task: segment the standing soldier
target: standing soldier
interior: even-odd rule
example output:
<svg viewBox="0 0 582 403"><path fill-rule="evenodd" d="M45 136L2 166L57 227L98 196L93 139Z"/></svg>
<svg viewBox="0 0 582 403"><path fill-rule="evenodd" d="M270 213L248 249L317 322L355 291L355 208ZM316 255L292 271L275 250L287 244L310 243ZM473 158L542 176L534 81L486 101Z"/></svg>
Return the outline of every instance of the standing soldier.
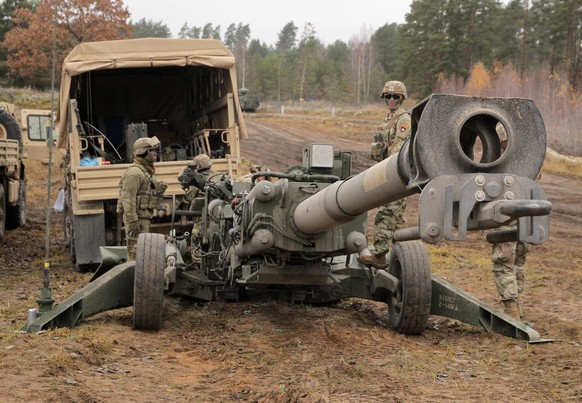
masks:
<svg viewBox="0 0 582 403"><path fill-rule="evenodd" d="M504 313L518 320L522 320L524 316L519 298L524 289L526 256L529 250L529 245L518 241L516 242L493 243L491 258L493 265L492 269L496 286L502 302L504 306ZM501 229L511 229L516 230L516 225L505 227Z"/></svg>
<svg viewBox="0 0 582 403"><path fill-rule="evenodd" d="M127 168L120 181L120 190L117 207L117 212L123 214L123 221L125 228L128 260L135 260L137 241L139 234L149 232L155 208L162 210L161 203L167 186L165 182L156 180L154 163L157 159L160 143L157 137L147 138L137 139L133 145L133 151L135 156L133 164Z"/></svg>
<svg viewBox="0 0 582 403"><path fill-rule="evenodd" d="M407 97L407 91L405 85L399 81L389 81L385 83L381 96L389 108L383 122L379 125L372 144L372 159L379 162L398 152L405 141L409 138L411 129L411 116L402 106L403 102ZM379 269L387 267L386 255L391 248L394 232L405 225L403 214L406 206L405 198L380 206L375 218L373 234L374 238L374 254L361 255L357 258L362 264L369 265Z"/></svg>
<svg viewBox="0 0 582 403"><path fill-rule="evenodd" d="M525 287L525 267L527 255L531 245L518 241L512 242L492 243L491 260L493 264L492 271L497 290L504 307L504 313L517 320L524 320L524 314L520 297ZM510 225L502 227L499 229L517 231L517 223L513 221ZM507 138L501 142L502 151L505 151L507 144ZM541 170L536 178L539 181L542 175Z"/></svg>

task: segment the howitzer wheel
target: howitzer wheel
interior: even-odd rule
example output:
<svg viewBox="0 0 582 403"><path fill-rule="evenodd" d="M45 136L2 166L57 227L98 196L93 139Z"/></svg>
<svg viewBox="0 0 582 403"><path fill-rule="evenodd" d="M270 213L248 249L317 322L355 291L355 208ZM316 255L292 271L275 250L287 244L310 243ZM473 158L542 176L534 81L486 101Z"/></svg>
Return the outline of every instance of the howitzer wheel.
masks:
<svg viewBox="0 0 582 403"><path fill-rule="evenodd" d="M156 330L160 329L163 319L162 315L163 311L164 281L165 257L165 243L164 236L160 234L147 233L139 235L136 251L135 273L134 286L134 305L133 328L140 330Z"/></svg>
<svg viewBox="0 0 582 403"><path fill-rule="evenodd" d="M388 301L389 321L390 327L402 334L412 335L421 334L426 327L430 311L431 297L431 278L429 257L425 246L421 241L395 242L390 257L388 272L398 279L397 289L395 293L389 293Z"/></svg>

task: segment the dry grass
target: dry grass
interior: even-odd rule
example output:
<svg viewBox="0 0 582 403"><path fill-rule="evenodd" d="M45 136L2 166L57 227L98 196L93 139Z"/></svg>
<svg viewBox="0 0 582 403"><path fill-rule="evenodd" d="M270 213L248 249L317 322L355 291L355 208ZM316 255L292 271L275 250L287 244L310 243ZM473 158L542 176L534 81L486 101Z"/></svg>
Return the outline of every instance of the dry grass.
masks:
<svg viewBox="0 0 582 403"><path fill-rule="evenodd" d="M542 172L550 172L556 174L572 176L578 177L582 177L582 164L575 162L561 161L549 160L547 158L542 167Z"/></svg>
<svg viewBox="0 0 582 403"><path fill-rule="evenodd" d="M19 88L11 87L9 88L5 88L5 91L12 95L13 99L0 92L0 100L8 101L15 104L19 108L42 109L50 109L51 105L51 91L41 91L33 89L29 87ZM55 102L58 102L58 92L55 96Z"/></svg>

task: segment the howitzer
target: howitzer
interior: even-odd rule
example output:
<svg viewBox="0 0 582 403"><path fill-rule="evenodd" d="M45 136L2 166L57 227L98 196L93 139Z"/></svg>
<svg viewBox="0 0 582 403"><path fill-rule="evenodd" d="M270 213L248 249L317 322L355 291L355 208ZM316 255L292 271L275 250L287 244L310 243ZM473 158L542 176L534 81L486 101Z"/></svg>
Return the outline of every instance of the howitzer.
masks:
<svg viewBox="0 0 582 403"><path fill-rule="evenodd" d="M324 303L354 296L388 303L389 325L403 334L418 334L425 330L430 313L461 320L479 327L530 342L542 341L538 333L431 274L428 253L424 243L466 239L468 231L497 228L517 219L517 230L509 234L492 232L492 237L517 239L538 245L548 239L550 205L543 190L534 180L543 163L546 144L545 129L539 111L529 99L477 98L435 94L410 109L413 124L411 138L398 153L355 176L351 176L351 153L334 150L332 145L313 144L304 152L302 168L280 172L258 172L251 183L232 183L228 178L206 185L204 196L193 202L188 210L174 213L197 217L191 233L163 235L157 234L140 234L135 264L128 262L106 270L123 259L123 249L102 248L109 264L102 265L102 274L77 296L70 298L28 325L28 330L35 331L51 325L74 327L82 318L115 306L134 305L134 328L157 329L161 326L163 293L188 296L208 301L218 299L237 300L259 294L273 294L295 302ZM415 193L420 193L418 226L397 231L387 270L379 270L361 265L355 258L367 248L367 210ZM99 299L110 301L87 310L82 306L95 294L124 287L133 294ZM262 176L272 179L253 183ZM507 139L507 148L500 146Z"/></svg>

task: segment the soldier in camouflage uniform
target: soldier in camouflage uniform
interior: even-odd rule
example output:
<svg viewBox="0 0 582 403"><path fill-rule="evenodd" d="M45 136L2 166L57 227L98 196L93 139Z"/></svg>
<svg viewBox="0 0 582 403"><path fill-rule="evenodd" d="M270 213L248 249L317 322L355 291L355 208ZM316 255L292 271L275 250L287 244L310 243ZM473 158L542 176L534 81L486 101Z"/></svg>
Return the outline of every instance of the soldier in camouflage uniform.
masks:
<svg viewBox="0 0 582 403"><path fill-rule="evenodd" d="M184 203L190 208L197 197L203 197L207 183L219 181L220 177L211 169L212 165L212 159L206 154L198 154L179 176L178 179L186 192L182 201ZM201 231L202 223L200 217L194 217L192 226L190 248L190 254L194 263L200 263L202 258ZM195 182L197 186L190 185Z"/></svg>
<svg viewBox="0 0 582 403"><path fill-rule="evenodd" d="M117 212L123 215L123 221L125 228L128 260L135 260L137 241L139 234L149 232L152 217L153 219L155 209L164 210L161 206L163 195L167 187L166 182L156 180L154 163L157 159L160 142L156 137L146 138L137 139L133 145L133 151L135 156L133 164L124 172L120 182L120 190L117 207Z"/></svg>
<svg viewBox="0 0 582 403"><path fill-rule="evenodd" d="M524 290L525 270L526 257L529 250L529 245L518 241L516 242L493 243L492 248L491 259L493 263L492 269L497 289L504 307L504 312L508 315L518 320L522 320L524 316L519 299L520 295ZM502 227L502 229L515 229L515 226Z"/></svg>
<svg viewBox="0 0 582 403"><path fill-rule="evenodd" d="M196 156L188 165L179 176L178 179L181 183L188 183L190 178L195 172L203 175L204 184L207 183L210 178L215 177L214 179L217 180L215 173L211 168L212 166L212 160L208 155L203 153ZM188 186L184 189L185 191L183 201L189 205L197 197L203 195L203 190L195 186Z"/></svg>
<svg viewBox="0 0 582 403"><path fill-rule="evenodd" d="M407 98L407 91L405 85L398 81L390 81L385 83L381 96L385 101L388 107L388 111L383 121L379 126L372 145L372 159L379 162L398 152L405 141L409 138L411 129L411 118L409 114L402 106L403 101ZM386 256L392 245L393 236L395 231L404 226L405 220L403 216L406 206L406 200L403 198L380 207L376 215L374 225L374 254L361 254L357 259L363 264L368 265L381 269L387 267Z"/></svg>
<svg viewBox="0 0 582 403"><path fill-rule="evenodd" d="M504 312L508 315L518 320L524 319L524 315L520 298L521 293L524 291L526 258L531 245L517 241L514 242L494 243L492 245L491 259L493 264L492 270L495 282L501 300L504 306ZM499 228L505 230L517 230L516 224ZM504 150L508 140L502 141L502 147ZM535 180L541 179L541 171Z"/></svg>

